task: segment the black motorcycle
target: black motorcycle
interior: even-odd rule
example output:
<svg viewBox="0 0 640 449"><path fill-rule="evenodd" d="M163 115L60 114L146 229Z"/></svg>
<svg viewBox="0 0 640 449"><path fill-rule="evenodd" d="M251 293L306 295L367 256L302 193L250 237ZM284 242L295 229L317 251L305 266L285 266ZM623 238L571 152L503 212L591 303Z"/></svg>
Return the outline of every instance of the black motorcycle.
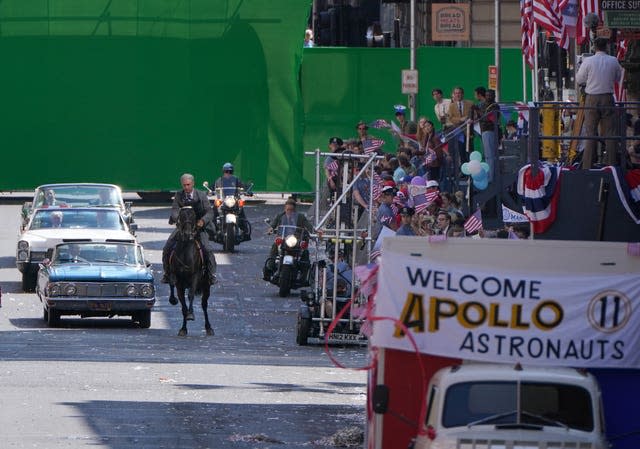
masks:
<svg viewBox="0 0 640 449"><path fill-rule="evenodd" d="M207 190L212 199L212 206L217 210L216 219L213 228L207 229L210 240L223 245L224 252L233 252L235 246L242 242L250 239L251 231L251 225L248 220L244 219L243 209L245 202L243 195L250 196L254 195L249 190L237 189L233 195L225 195L223 188L217 188L215 192L210 189L207 181L202 184Z"/></svg>
<svg viewBox="0 0 640 449"><path fill-rule="evenodd" d="M263 276L265 280L279 287L279 296L284 297L288 296L291 290L309 285L309 270L310 266L308 246L309 246L309 235L306 229L294 226L281 225L277 228L274 244L277 249L275 256L270 256L265 262L263 270ZM269 218L265 222L270 223Z"/></svg>

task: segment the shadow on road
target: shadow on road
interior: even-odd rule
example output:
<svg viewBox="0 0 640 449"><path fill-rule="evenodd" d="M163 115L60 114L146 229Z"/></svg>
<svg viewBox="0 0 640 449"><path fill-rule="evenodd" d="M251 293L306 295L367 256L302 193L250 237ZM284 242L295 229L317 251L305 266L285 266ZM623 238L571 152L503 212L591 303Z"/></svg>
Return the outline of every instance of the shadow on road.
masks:
<svg viewBox="0 0 640 449"><path fill-rule="evenodd" d="M103 435L99 439L100 446L111 448L128 447L133 439L142 447L214 448L218 449L267 447L255 443L285 445L289 448L336 448L332 436L344 428L356 426L363 427L364 413L363 406L327 405L316 405L314 414L309 414L308 405L282 403L275 404L196 402L170 402L85 401L81 402L66 402L61 405L73 408L78 417L83 419L92 430L92 435ZM181 388L181 385L167 383L168 388ZM153 432L148 432L152 423ZM326 416L334 417L327 421ZM318 420L314 416L323 417Z"/></svg>

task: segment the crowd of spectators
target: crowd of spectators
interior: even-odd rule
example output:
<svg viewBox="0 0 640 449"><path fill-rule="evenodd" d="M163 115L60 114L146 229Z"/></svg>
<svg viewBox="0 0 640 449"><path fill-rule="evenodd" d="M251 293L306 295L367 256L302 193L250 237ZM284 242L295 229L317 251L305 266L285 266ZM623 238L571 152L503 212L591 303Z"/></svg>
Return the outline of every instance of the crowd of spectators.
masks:
<svg viewBox="0 0 640 449"><path fill-rule="evenodd" d="M507 228L500 230L485 231L482 227L471 232L464 225L470 214L465 194L456 181L462 176L460 166L468 160L469 148L465 140L471 138L464 129L479 123L486 163L491 167L490 180L496 168L498 148L503 139L515 140L519 138L515 122L508 121L505 128L493 92L480 87L475 90L477 103L464 99L464 91L459 86L452 91L452 99L443 98L441 89L433 89L434 111L439 125L421 115L415 123L406 119L406 107L395 105L395 123L380 119L370 123L361 121L356 124L356 138L330 137L328 149L333 154L325 159L326 186L322 201L328 206L339 196L344 185L348 185L355 177L359 177L345 201L341 220L351 229L352 206L358 208L357 217L366 219L369 215L362 213L372 207L374 240L383 226L401 235L463 237L471 234L481 237L527 238L528 229ZM389 130L395 141L395 152L382 151L384 141L369 134L370 127ZM371 169L362 170L366 159L349 157L349 155L378 155Z"/></svg>

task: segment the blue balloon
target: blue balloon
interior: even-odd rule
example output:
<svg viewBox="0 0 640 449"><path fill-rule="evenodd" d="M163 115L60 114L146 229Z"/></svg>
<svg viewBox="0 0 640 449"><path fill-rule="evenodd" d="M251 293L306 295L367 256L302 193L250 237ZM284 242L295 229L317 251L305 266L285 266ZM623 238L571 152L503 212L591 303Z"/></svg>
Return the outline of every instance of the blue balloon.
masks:
<svg viewBox="0 0 640 449"><path fill-rule="evenodd" d="M472 177L475 183L476 182L481 182L485 180L488 180L488 174L485 170L481 170L481 171L474 175Z"/></svg>
<svg viewBox="0 0 640 449"><path fill-rule="evenodd" d="M488 186L488 179L486 176L484 180L478 181L474 180L474 186L479 190L483 190L487 188Z"/></svg>

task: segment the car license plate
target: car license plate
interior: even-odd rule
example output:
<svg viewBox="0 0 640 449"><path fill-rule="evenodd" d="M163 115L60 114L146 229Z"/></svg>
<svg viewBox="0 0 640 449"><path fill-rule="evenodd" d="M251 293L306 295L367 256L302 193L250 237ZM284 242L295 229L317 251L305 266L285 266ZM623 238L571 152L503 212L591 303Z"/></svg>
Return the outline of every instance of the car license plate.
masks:
<svg viewBox="0 0 640 449"><path fill-rule="evenodd" d="M90 300L89 305L90 310L97 311L110 311L112 307L112 302L110 301L91 301Z"/></svg>
<svg viewBox="0 0 640 449"><path fill-rule="evenodd" d="M283 264L286 265L292 265L293 263L293 256L289 255L285 255L283 259Z"/></svg>

